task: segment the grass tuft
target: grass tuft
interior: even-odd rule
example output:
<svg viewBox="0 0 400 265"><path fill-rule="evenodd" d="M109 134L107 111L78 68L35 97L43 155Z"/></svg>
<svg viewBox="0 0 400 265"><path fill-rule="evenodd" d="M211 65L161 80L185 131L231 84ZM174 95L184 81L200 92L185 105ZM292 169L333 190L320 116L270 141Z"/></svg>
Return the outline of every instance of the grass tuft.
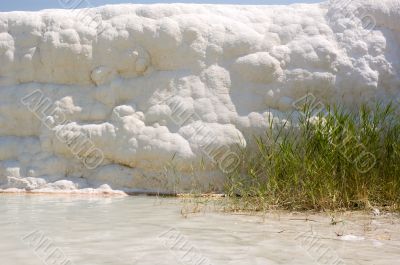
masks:
<svg viewBox="0 0 400 265"><path fill-rule="evenodd" d="M302 112L292 113L283 123L276 123L271 119L269 129L260 137L255 137L256 148L240 149L241 163L237 169L228 175L225 191L229 198L231 210L240 210L261 211L269 209L310 210L339 210L368 209L372 207L381 207L399 210L400 206L400 117L395 106L391 104L385 105L378 103L373 108L363 105L357 111L349 111L339 106L333 106L313 117L310 105L305 105Z"/></svg>

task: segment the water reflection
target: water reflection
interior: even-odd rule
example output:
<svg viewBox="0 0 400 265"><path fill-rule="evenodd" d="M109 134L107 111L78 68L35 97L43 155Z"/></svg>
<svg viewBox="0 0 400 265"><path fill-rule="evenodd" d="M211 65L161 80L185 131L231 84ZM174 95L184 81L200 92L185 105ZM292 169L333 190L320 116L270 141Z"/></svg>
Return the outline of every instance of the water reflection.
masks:
<svg viewBox="0 0 400 265"><path fill-rule="evenodd" d="M317 215L305 218L304 214L270 213L263 219L259 217L208 212L187 216L181 215L182 205L178 199L149 197L101 197L79 196L32 196L0 195L0 249L1 265L14 265L58 264L54 259L42 260L49 254L35 244L35 240L22 240L31 233L35 233L52 242L54 248L59 249L72 264L98 265L103 264L138 264L142 265L153 264L219 265L234 264L246 265L265 264L312 264L317 261L316 254L311 253L312 247L304 247L306 241L300 237L301 233L312 231L311 239L316 238L321 245L330 250L329 254L333 258L322 264L330 264L335 257L339 257L347 264L392 264L400 259L400 222L397 216L378 217L350 215L337 217L347 221L333 226L328 215ZM340 240L339 235L347 235L362 236L366 240L352 241Z"/></svg>

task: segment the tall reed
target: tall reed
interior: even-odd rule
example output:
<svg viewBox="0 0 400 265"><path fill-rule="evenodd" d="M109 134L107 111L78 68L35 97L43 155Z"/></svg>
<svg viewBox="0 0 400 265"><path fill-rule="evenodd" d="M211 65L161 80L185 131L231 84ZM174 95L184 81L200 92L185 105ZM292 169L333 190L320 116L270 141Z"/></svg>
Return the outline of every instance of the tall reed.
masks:
<svg viewBox="0 0 400 265"><path fill-rule="evenodd" d="M288 119L277 125L271 120L269 128L262 136L255 138L256 148L240 150L241 156L241 164L235 171L227 176L226 193L232 203L232 209L257 211L274 208L298 210L313 209L317 210L330 209L365 209L371 207L387 207L393 209L400 209L400 118L397 107L392 104L384 105L380 103L373 107L363 105L355 111L349 111L339 106L330 106L314 117L310 105L305 105L301 116L297 113L289 115Z"/></svg>

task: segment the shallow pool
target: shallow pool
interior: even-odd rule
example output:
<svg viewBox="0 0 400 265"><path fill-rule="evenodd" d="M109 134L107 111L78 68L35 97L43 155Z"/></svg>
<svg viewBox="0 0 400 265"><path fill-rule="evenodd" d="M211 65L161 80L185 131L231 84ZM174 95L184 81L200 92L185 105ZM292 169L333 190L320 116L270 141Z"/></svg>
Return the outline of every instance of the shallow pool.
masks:
<svg viewBox="0 0 400 265"><path fill-rule="evenodd" d="M0 195L0 265L25 265L62 264L66 265L131 264L152 264L217 265L236 264L240 265L297 264L396 264L400 259L400 218L394 215L350 214L335 215L334 221L329 215L312 215L276 212L268 214L262 217L219 213L208 210L189 215L185 214L185 209L190 209L190 205L184 204L178 199L162 199L154 197L101 197L38 195L31 196L11 195Z"/></svg>

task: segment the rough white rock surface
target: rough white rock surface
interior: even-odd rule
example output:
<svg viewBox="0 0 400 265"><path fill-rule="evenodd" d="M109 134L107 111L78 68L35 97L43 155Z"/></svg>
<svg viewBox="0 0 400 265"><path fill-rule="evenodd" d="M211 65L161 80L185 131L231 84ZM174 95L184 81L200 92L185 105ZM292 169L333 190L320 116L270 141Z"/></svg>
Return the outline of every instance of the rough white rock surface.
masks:
<svg viewBox="0 0 400 265"><path fill-rule="evenodd" d="M106 6L88 10L46 10L39 12L20 12L0 13L0 188L4 190L17 188L32 191L63 191L95 188L133 191L161 189L170 191L176 188L187 190L194 184L202 187L204 192L221 188L221 175L217 167L227 150L210 159L208 148L242 146L255 134L262 132L268 125L267 119L273 117L279 120L280 115L292 109L291 102L310 92L323 102L340 102L350 107L358 103L380 99L385 101L400 99L400 0L363 1L357 0L314 4L302 4L286 6L242 6L169 4L155 5L124 5ZM78 139L86 139L90 149L79 149ZM205 137L210 146L204 146Z"/></svg>

